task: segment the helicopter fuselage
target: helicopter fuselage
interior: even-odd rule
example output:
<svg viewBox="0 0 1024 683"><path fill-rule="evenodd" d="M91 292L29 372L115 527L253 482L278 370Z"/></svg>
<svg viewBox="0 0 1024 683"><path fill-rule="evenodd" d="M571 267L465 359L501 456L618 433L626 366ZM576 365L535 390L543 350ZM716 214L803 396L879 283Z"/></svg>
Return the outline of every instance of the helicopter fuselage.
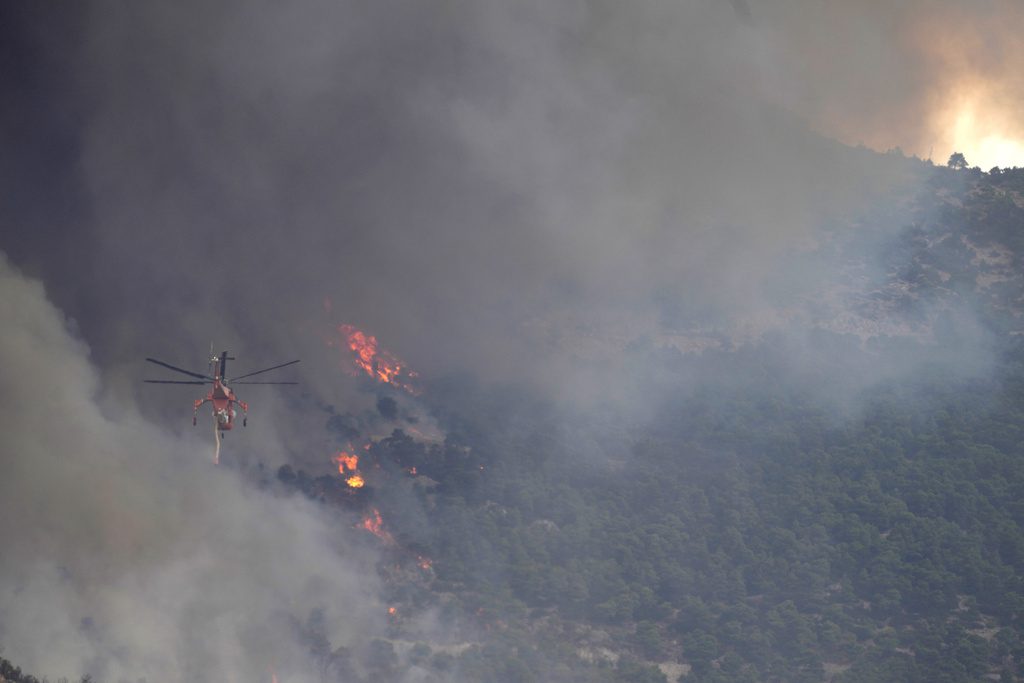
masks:
<svg viewBox="0 0 1024 683"><path fill-rule="evenodd" d="M195 413L202 404L208 402L212 403L212 414L215 419L218 430L227 431L232 429L237 415L236 404L242 408L243 413L247 413L248 405L244 402L238 399L234 392L224 381L219 374L215 376L213 386L208 394L204 399L196 400L194 405ZM196 419L194 413L194 423Z"/></svg>
<svg viewBox="0 0 1024 683"><path fill-rule="evenodd" d="M221 432L232 430L237 413L236 406L243 410L243 427L247 421L248 404L240 400L229 385L226 376L228 360L234 360L224 351L218 356L211 355L209 374L193 372L153 358L146 358L146 361L192 378L191 380L143 380L147 383L166 384L191 384L204 385L213 383L206 397L194 401L193 425L196 425L199 407L208 402L212 404L212 412L217 430ZM274 370L292 365L300 361L295 360L232 378L232 381L242 380ZM297 384L289 381L241 381L240 384Z"/></svg>

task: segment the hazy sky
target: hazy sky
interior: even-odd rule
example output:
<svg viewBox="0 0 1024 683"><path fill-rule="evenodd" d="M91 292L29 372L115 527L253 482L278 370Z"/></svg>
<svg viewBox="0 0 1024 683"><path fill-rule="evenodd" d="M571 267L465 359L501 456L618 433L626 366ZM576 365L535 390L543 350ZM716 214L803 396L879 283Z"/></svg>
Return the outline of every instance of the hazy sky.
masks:
<svg viewBox="0 0 1024 683"><path fill-rule="evenodd" d="M1024 166L1024 117L1019 116L1024 88L1017 66L1024 61L1024 39L1019 28L1024 24L1024 6L1011 0L915 2L818 3L793 0L759 4L750 22L764 40L768 69L774 74L766 82L792 111L806 118L817 130L851 144L864 144L880 151L896 148L943 165L952 151L962 151L970 163L982 168Z"/></svg>

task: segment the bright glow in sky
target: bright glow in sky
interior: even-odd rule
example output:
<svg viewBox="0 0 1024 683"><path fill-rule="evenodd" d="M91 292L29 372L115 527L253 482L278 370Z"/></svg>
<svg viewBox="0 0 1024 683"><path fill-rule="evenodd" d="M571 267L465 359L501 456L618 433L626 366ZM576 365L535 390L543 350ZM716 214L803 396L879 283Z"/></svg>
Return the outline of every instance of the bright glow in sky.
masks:
<svg viewBox="0 0 1024 683"><path fill-rule="evenodd" d="M1006 137L978 120L972 108L964 108L955 118L950 137L951 149L963 153L969 165L978 167L985 171L997 166L1001 168L1024 167L1024 145L1021 140ZM933 159L937 163L941 163L943 159Z"/></svg>
<svg viewBox="0 0 1024 683"><path fill-rule="evenodd" d="M1002 0L987 3L947 5L945 11L927 13L920 23L912 23L918 56L925 67L921 72L925 81L932 83L925 107L929 113L926 128L935 150L934 163L942 164L953 151L963 153L969 165L987 171L992 168L1024 167L1024 119L1020 115L1024 92L1019 66L1024 58L1024 42L1019 27L1024 19L1024 4Z"/></svg>
<svg viewBox="0 0 1024 683"><path fill-rule="evenodd" d="M881 152L896 148L943 166L952 152L962 152L970 166L987 169L1024 167L1024 87L1020 66L1024 63L1024 2L1020 0L987 0L971 3L960 0L909 0L905 2L824 3L801 0L788 1L758 4L758 13L767 16L763 24L774 30L766 39L776 72L769 72L770 95L778 97L822 133L852 145L862 144Z"/></svg>

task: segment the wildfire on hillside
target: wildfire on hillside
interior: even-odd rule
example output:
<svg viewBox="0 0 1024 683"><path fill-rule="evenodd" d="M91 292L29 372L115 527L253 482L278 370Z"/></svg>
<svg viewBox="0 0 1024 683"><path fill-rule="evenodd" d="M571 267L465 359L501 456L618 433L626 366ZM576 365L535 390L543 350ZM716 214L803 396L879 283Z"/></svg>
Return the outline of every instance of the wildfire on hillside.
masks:
<svg viewBox="0 0 1024 683"><path fill-rule="evenodd" d="M379 382L389 384L416 396L420 391L413 385L418 374L407 369L404 363L391 353L381 347L376 337L350 324L341 324L336 328L341 340L329 339L327 343L332 347L337 346L345 349L351 354L350 358L356 369L362 371Z"/></svg>
<svg viewBox="0 0 1024 683"><path fill-rule="evenodd" d="M343 475L347 472L355 472L358 468L358 456L354 454L350 454L344 451L340 451L333 459L338 464L339 474Z"/></svg>
<svg viewBox="0 0 1024 683"><path fill-rule="evenodd" d="M337 465L339 474L344 477L347 485L351 488L362 488L365 484L365 480L359 472L358 467L359 457L352 453L345 451L341 451L331 459Z"/></svg>
<svg viewBox="0 0 1024 683"><path fill-rule="evenodd" d="M416 467L395 461L399 468L382 468L377 460L382 453L374 450L374 440L369 440L356 447L351 441L329 458L345 486L341 487L343 505L362 511L362 517L356 525L375 536L387 546L392 557L397 559L395 571L408 577L409 569L421 579L434 577L433 563L430 558L411 548L404 548L386 527L381 511L376 507L368 505L374 495L363 472L373 470L374 486L387 486L392 474L402 473L416 477L418 472Z"/></svg>
<svg viewBox="0 0 1024 683"><path fill-rule="evenodd" d="M394 539L388 531L383 528L383 521L380 513L376 508L372 508L370 512L363 518L361 525L362 527L385 542L392 545L396 543Z"/></svg>
<svg viewBox="0 0 1024 683"><path fill-rule="evenodd" d="M369 512L365 513L360 525L364 529L374 535L391 548L391 556L394 562L388 575L395 576L402 575L409 576L406 572L409 568L416 567L420 577L433 577L433 561L428 557L409 548L402 547L385 527L381 512L376 508L370 508Z"/></svg>

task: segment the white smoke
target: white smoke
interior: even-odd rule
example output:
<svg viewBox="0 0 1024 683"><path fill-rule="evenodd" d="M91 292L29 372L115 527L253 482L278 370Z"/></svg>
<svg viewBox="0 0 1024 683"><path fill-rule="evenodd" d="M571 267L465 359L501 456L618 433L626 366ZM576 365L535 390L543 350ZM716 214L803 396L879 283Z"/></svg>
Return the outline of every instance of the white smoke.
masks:
<svg viewBox="0 0 1024 683"><path fill-rule="evenodd" d="M324 609L331 643L350 642L357 633L372 633L384 611L373 599L376 583L371 558L346 553L348 528L303 499L279 497L243 483L235 473L211 465L207 430L197 440L176 438L140 418L130 406L120 405L117 414L105 414L100 405L104 388L88 359L88 348L72 334L64 316L47 301L42 285L19 274L2 258L0 262L0 433L4 434L0 462L0 636L6 657L38 675L77 676L88 673L106 680L147 678L152 681L269 681L271 665L282 678L303 652L295 641L292 617L302 622L316 608Z"/></svg>

